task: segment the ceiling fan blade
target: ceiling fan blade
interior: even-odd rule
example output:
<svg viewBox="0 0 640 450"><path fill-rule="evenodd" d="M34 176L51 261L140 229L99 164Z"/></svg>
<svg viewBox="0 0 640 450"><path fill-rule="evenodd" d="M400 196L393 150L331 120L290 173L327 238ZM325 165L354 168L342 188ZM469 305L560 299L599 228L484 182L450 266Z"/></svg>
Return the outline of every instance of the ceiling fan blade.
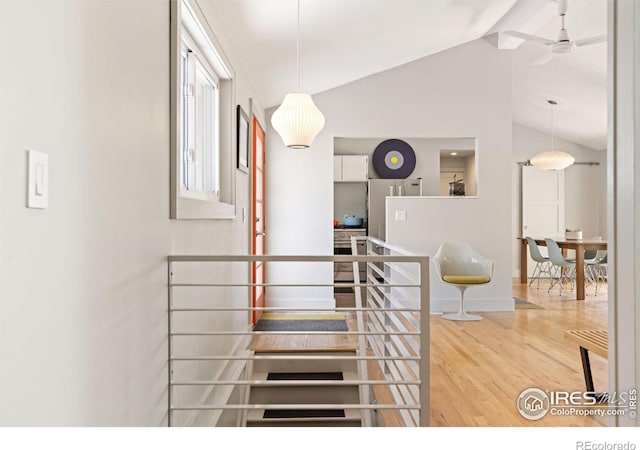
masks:
<svg viewBox="0 0 640 450"><path fill-rule="evenodd" d="M549 53L538 60L531 65L536 66L537 66L545 64L551 60L556 56L559 54L555 53L549 52Z"/></svg>
<svg viewBox="0 0 640 450"><path fill-rule="evenodd" d="M527 34L514 31L505 31L504 34L522 39L534 42L543 45L548 46L552 45L556 43L555 41L537 36Z"/></svg>
<svg viewBox="0 0 640 450"><path fill-rule="evenodd" d="M604 42L606 42L607 38L607 35L601 35L599 36L595 36L590 38L586 38L578 40L575 41L575 47L590 45L599 43Z"/></svg>

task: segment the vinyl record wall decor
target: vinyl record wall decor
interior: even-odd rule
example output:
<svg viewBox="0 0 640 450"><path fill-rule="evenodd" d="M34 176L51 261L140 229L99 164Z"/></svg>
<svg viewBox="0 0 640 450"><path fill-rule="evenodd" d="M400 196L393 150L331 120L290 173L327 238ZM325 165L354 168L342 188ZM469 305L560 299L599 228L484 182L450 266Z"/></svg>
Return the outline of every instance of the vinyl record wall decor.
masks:
<svg viewBox="0 0 640 450"><path fill-rule="evenodd" d="M403 179L409 177L414 171L416 164L416 158L415 153L411 146L405 141L398 139L389 139L380 143L374 150L372 160L373 167L380 178L387 179Z"/></svg>

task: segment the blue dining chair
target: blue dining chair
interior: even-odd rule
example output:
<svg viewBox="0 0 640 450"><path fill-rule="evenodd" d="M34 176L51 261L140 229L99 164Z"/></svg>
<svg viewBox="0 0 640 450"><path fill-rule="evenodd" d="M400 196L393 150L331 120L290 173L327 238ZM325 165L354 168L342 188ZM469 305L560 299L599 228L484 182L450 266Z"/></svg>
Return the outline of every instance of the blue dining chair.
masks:
<svg viewBox="0 0 640 450"><path fill-rule="evenodd" d="M575 259L568 259L563 256L560 248L556 241L552 239L546 238L545 241L547 246L549 258L553 267L552 281L548 291L549 293L556 284L560 285L559 295L562 295L564 287L564 283L568 281L571 286L571 292L574 288L575 274Z"/></svg>
<svg viewBox="0 0 640 450"><path fill-rule="evenodd" d="M529 249L530 256L535 263L536 261L536 265L534 268L529 285L530 287L536 279L537 281L537 289L539 289L539 285L542 274L546 274L547 276L551 277L551 263L548 257L543 256L540 251L539 247L536 242L533 238L527 236L526 238Z"/></svg>

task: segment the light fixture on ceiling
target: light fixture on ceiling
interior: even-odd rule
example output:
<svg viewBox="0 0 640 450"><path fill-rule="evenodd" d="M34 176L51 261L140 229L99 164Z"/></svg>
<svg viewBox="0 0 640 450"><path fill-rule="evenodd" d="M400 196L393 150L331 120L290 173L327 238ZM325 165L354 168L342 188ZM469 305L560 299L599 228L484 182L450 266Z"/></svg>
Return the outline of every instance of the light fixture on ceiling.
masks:
<svg viewBox="0 0 640 450"><path fill-rule="evenodd" d="M452 156L456 156L459 154L456 152L451 152L450 155Z"/></svg>
<svg viewBox="0 0 640 450"><path fill-rule="evenodd" d="M273 127L278 133L287 147L295 149L301 149L308 148L325 124L325 119L323 114L317 107L309 94L300 92L300 65L299 61L300 21L300 1L297 0L297 46L296 50L297 76L297 91L286 95L282 103L272 116L271 121Z"/></svg>
<svg viewBox="0 0 640 450"><path fill-rule="evenodd" d="M543 152L537 155L530 160L531 165L542 170L562 170L570 166L574 163L575 159L573 156L565 152L554 150L554 140L553 117L553 110L557 102L553 100L546 101L551 105L551 150Z"/></svg>

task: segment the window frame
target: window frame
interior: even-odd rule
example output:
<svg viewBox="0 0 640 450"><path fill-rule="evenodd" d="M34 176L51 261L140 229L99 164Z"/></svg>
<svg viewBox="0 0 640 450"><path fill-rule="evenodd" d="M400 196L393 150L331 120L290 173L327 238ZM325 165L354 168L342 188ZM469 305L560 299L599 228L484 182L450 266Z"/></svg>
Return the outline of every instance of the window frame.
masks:
<svg viewBox="0 0 640 450"><path fill-rule="evenodd" d="M233 127L235 118L233 113L235 101L234 72L197 4L191 0L171 0L171 56L170 60L171 88L170 96L171 110L171 149L170 180L171 186L170 219L234 219L236 215L235 160ZM191 50L203 71L218 88L217 150L218 168L218 193L210 192L200 189L186 189L182 182L184 167L182 145L185 135L182 126L184 110L183 73L183 59L185 46Z"/></svg>

